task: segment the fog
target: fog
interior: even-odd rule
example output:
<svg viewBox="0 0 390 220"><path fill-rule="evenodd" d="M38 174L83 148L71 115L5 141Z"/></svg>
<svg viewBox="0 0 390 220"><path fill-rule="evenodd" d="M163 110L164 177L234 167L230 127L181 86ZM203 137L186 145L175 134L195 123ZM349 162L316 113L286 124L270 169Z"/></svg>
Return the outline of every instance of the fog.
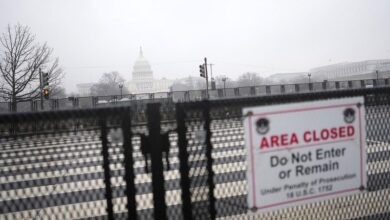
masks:
<svg viewBox="0 0 390 220"><path fill-rule="evenodd" d="M198 67L206 56L213 65L213 75L225 75L233 79L245 72L258 72L262 77L275 73L305 71L313 67L347 61L353 61L390 58L390 0L349 0L341 1L335 0L321 1L305 0L289 1L271 0L267 1L253 0L230 1L226 0L207 1L203 0L191 1L168 0L164 1L142 0L138 1L68 0L0 0L0 31L4 32L6 25L18 23L29 26L39 42L47 42L54 50L53 55L59 58L66 75L63 81L68 92L76 91L76 83L97 82L103 72L119 71L127 80L131 79L132 66L138 56L139 47L142 46L144 55L151 63L155 78L165 77L171 79L188 76L199 76Z"/></svg>

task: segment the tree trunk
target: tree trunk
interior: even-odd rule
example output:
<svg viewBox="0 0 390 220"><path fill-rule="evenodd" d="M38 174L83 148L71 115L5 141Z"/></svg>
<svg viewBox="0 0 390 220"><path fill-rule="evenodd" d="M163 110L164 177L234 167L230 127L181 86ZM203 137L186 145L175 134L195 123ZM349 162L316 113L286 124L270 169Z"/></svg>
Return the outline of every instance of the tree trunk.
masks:
<svg viewBox="0 0 390 220"><path fill-rule="evenodd" d="M17 101L15 96L13 96L11 100L11 112L17 112Z"/></svg>

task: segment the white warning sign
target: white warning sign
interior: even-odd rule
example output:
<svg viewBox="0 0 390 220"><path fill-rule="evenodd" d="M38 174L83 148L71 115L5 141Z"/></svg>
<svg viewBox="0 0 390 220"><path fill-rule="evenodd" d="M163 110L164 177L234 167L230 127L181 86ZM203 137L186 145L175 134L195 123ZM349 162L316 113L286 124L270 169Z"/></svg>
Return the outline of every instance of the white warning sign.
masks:
<svg viewBox="0 0 390 220"><path fill-rule="evenodd" d="M248 207L253 211L263 212L285 207L361 192L366 186L365 120L364 101L363 97L349 98L262 107L243 108L245 135L245 141L247 152Z"/></svg>

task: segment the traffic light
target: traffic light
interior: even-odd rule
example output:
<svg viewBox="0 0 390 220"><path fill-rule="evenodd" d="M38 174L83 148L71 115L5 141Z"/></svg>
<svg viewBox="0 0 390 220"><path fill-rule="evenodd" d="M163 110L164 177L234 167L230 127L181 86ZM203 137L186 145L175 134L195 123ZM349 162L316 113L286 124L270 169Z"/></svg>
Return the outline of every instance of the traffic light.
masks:
<svg viewBox="0 0 390 220"><path fill-rule="evenodd" d="M44 73L43 71L42 76L42 86L44 87L49 85L49 74L48 73Z"/></svg>
<svg viewBox="0 0 390 220"><path fill-rule="evenodd" d="M49 99L49 90L50 89L46 88L42 90L43 95L45 99Z"/></svg>
<svg viewBox="0 0 390 220"><path fill-rule="evenodd" d="M204 78L205 78L205 70L204 65L199 65L200 71L200 76Z"/></svg>

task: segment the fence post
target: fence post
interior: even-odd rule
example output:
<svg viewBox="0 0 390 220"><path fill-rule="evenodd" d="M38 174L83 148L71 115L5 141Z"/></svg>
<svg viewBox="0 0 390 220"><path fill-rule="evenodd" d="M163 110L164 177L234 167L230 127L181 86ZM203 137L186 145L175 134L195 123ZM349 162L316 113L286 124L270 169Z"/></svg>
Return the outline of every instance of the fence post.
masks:
<svg viewBox="0 0 390 220"><path fill-rule="evenodd" d="M373 79L373 86L376 87L378 86L378 83L376 79Z"/></svg>
<svg viewBox="0 0 390 220"><path fill-rule="evenodd" d="M209 113L210 106L208 101L203 102L203 115L205 123L204 124L204 129L206 132L206 152L207 164L208 178L207 180L209 188L209 211L211 219L216 219L215 201L214 190L215 186L214 185L214 173L212 167L213 162L212 155L212 145L211 141L212 135L210 128L211 119L210 118L210 111Z"/></svg>
<svg viewBox="0 0 390 220"><path fill-rule="evenodd" d="M30 100L30 109L31 111L35 111L34 108L34 101L32 100Z"/></svg>
<svg viewBox="0 0 390 220"><path fill-rule="evenodd" d="M98 97L91 96L93 97L91 97L92 101L92 107L96 107L98 102Z"/></svg>
<svg viewBox="0 0 390 220"><path fill-rule="evenodd" d="M253 87L250 87L250 95L254 96L255 94L256 96L256 91L255 87L251 86Z"/></svg>
<svg viewBox="0 0 390 220"><path fill-rule="evenodd" d="M300 91L299 84L295 84L295 92L299 93L298 92Z"/></svg>
<svg viewBox="0 0 390 220"><path fill-rule="evenodd" d="M359 87L364 88L365 88L365 80L360 80L360 84L361 86Z"/></svg>
<svg viewBox="0 0 390 220"><path fill-rule="evenodd" d="M352 81L348 81L348 88L351 88L349 89L353 88L353 82Z"/></svg>
<svg viewBox="0 0 390 220"><path fill-rule="evenodd" d="M271 94L271 88L268 84L266 87L266 94Z"/></svg>
<svg viewBox="0 0 390 220"><path fill-rule="evenodd" d="M176 106L177 133L178 137L178 145L180 169L180 173L181 177L180 180L182 204L183 219L190 220L192 219L192 208L191 201L190 182L189 175L188 154L188 150L187 152L188 144L186 135L187 131L187 128L185 124L185 113L182 105L179 102Z"/></svg>
<svg viewBox="0 0 390 220"><path fill-rule="evenodd" d="M236 96L240 96L239 88L234 88L234 95Z"/></svg>
<svg viewBox="0 0 390 220"><path fill-rule="evenodd" d="M162 150L160 129L160 103L148 103L147 106L147 124L149 132L149 146L153 146L153 150L151 150L151 160L152 182L153 193L154 213L154 218L157 219L167 220L166 212L165 195L164 178L163 173Z"/></svg>
<svg viewBox="0 0 390 220"><path fill-rule="evenodd" d="M322 83L322 89L325 90L327 89L327 81L324 80Z"/></svg>
<svg viewBox="0 0 390 220"><path fill-rule="evenodd" d="M100 118L101 136L102 147L103 165L104 174L105 192L107 207L106 209L108 217L109 220L113 220L114 218L113 212L112 193L110 178L112 177L110 175L109 160L108 144L107 135L106 114L99 114Z"/></svg>
<svg viewBox="0 0 390 220"><path fill-rule="evenodd" d="M133 163L134 165L133 156L133 148L131 139L132 135L131 130L131 112L129 107L123 110L122 120L123 146L124 158L125 176L126 186L125 193L127 197L127 202L126 206L128 211L128 219L137 219L136 201L135 196L136 196L136 192L134 180L135 177Z"/></svg>
<svg viewBox="0 0 390 220"><path fill-rule="evenodd" d="M224 97L224 90L222 89L218 89L218 97L221 97L219 98Z"/></svg>

